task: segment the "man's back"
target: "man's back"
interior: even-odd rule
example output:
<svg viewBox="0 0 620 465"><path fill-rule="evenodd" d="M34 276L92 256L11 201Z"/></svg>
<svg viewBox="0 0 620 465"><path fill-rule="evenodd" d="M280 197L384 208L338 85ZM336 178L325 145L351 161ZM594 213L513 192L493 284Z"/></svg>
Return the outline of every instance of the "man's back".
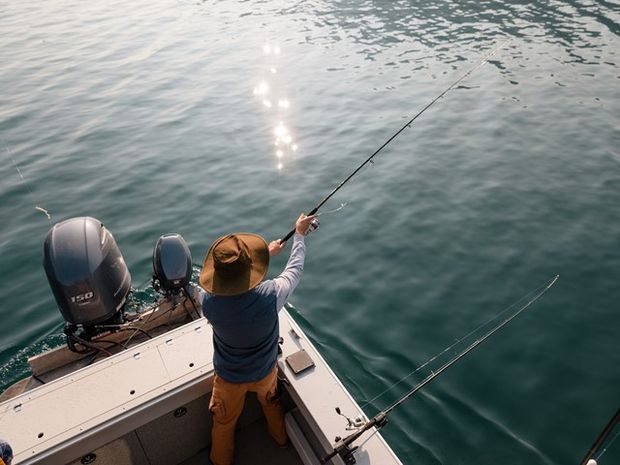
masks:
<svg viewBox="0 0 620 465"><path fill-rule="evenodd" d="M214 360L215 375L209 408L213 415L212 446L210 457L214 465L231 465L233 461L235 424L242 413L246 392L255 392L267 419L268 431L279 446L284 446L288 440L284 423L284 415L278 397L277 360L279 329L278 313L300 281L304 266L305 246L304 239L315 216L307 217L302 213L296 221L291 252L285 270L273 280L262 281L267 273L270 257L278 254L284 248L284 243L278 240L267 243L261 236L249 233L236 233L221 237L214 242L207 253L200 276L200 284L204 291L201 298L203 314L210 322L213 328Z"/></svg>
<svg viewBox="0 0 620 465"><path fill-rule="evenodd" d="M224 379L230 382L237 383L256 381L266 376L276 363L277 355L277 343L279 334L277 296L274 281L263 282L253 289L240 295L230 296L204 295L202 304L204 316L211 322L214 334L214 364L216 372Z"/></svg>

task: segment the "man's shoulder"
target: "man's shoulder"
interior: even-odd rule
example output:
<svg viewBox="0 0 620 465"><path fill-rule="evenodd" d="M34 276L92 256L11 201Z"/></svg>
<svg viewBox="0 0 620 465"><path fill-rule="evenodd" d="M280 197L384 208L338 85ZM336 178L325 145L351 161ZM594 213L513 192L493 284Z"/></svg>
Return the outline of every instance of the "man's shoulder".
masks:
<svg viewBox="0 0 620 465"><path fill-rule="evenodd" d="M254 290L256 292L262 295L268 295L275 294L276 292L275 280L271 279L270 280L266 280L261 282Z"/></svg>

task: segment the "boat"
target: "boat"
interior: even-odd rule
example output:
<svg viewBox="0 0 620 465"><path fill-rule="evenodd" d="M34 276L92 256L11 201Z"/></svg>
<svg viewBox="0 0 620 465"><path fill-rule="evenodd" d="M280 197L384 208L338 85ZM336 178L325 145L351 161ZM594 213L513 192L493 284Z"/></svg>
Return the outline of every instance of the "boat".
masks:
<svg viewBox="0 0 620 465"><path fill-rule="evenodd" d="M66 345L29 358L31 375L10 387L0 395L0 436L9 441L14 451L13 465L85 465L89 464L188 465L209 463L211 416L208 406L214 378L212 328L199 310L197 287L191 282L192 264L189 248L179 234L165 234L157 241L153 255L155 288L162 294L155 306L135 312L129 311L127 301L131 286L131 277L112 235L99 220L81 216L59 223L50 230L44 245L44 268L65 322ZM399 465L400 460L376 428L367 429L351 446L342 441L370 421L291 315L289 303L279 313L281 352L277 362L289 445L280 449L269 436L259 403L251 393L248 397L236 430L235 465L316 465L321 464ZM334 458L324 460L336 450Z"/></svg>

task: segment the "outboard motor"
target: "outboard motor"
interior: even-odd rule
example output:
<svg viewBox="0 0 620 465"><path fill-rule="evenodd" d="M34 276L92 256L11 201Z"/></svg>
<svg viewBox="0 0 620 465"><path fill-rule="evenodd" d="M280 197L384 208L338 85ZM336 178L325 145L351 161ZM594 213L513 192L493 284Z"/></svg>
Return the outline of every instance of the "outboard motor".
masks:
<svg viewBox="0 0 620 465"><path fill-rule="evenodd" d="M69 327L83 326L88 332L93 326L114 319L117 323L122 321L122 309L131 287L131 277L122 255L112 235L99 220L91 217L77 217L55 224L48 233L44 245L44 257L43 264L50 285L61 312Z"/></svg>
<svg viewBox="0 0 620 465"><path fill-rule="evenodd" d="M181 235L177 234L165 234L158 239L155 246L153 254L154 282L155 289L168 295L182 293L190 282L192 272L192 260L191 253L187 244Z"/></svg>

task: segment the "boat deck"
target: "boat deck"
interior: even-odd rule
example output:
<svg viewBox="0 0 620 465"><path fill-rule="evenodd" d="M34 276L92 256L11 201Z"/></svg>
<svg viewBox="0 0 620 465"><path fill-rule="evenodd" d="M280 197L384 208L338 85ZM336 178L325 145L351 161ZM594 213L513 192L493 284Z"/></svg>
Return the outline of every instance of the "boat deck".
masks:
<svg viewBox="0 0 620 465"><path fill-rule="evenodd" d="M281 448L276 445L267 432L266 423L264 419L259 419L237 431L236 436L236 440L235 465L256 465L257 461L257 452L260 452L260 459L261 465L304 465L293 446L289 444L286 448ZM209 449L206 448L187 460L184 461L178 465L203 465L208 464Z"/></svg>
<svg viewBox="0 0 620 465"><path fill-rule="evenodd" d="M208 407L213 377L212 330L207 320L200 318L126 350L44 384L0 403L0 425L10 425L10 429L1 432L12 443L15 454L14 465L78 465L89 462L90 454L96 454L96 465L160 465L204 463L210 443L211 417ZM261 465L319 465L319 459L332 449L334 438L351 434L344 419L334 411L337 406L351 418L366 416L284 308L280 313L280 327L282 354L278 361L279 375L287 381L283 400L287 414L287 428L292 445L281 450L267 434L261 409L253 395L249 395L244 411L238 423L235 465L255 464L259 453ZM371 430L360 436L355 457L359 465L397 465L401 463L379 433ZM315 364L307 370L295 375L285 358L304 350ZM336 456L330 463L338 465L344 462Z"/></svg>

